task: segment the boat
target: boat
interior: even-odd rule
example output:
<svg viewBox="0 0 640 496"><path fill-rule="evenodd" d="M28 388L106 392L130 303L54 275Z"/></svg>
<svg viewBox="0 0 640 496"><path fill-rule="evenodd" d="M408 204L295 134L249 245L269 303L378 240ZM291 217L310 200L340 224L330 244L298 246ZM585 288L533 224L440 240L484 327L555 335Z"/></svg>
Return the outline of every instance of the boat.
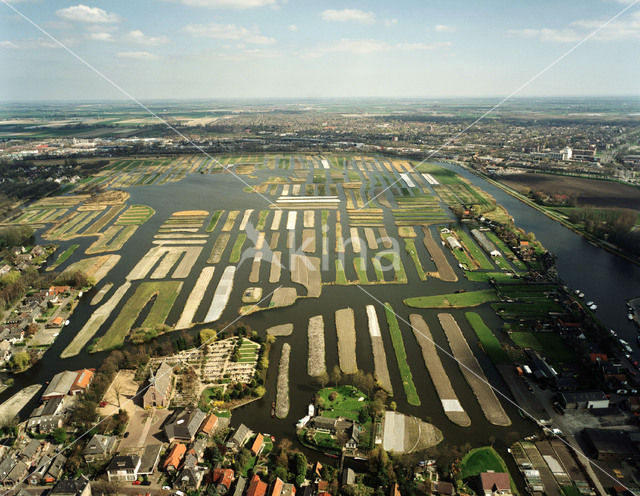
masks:
<svg viewBox="0 0 640 496"><path fill-rule="evenodd" d="M633 319L634 321L634 317L632 313L629 313L628 316L628 320L632 321Z"/></svg>
<svg viewBox="0 0 640 496"><path fill-rule="evenodd" d="M586 304L588 305L586 306L590 306L589 307L593 305L594 303L593 301L588 301Z"/></svg>
<svg viewBox="0 0 640 496"><path fill-rule="evenodd" d="M583 297L585 296L583 292L581 292L577 295L581 298L585 298Z"/></svg>
<svg viewBox="0 0 640 496"><path fill-rule="evenodd" d="M272 418L275 417L275 409L276 405L274 400L271 405L271 416Z"/></svg>
<svg viewBox="0 0 640 496"><path fill-rule="evenodd" d="M598 309L596 308L598 308L596 304L593 304L589 306L590 310L594 311Z"/></svg>
<svg viewBox="0 0 640 496"><path fill-rule="evenodd" d="M68 326L70 324L70 320L66 320L64 323L65 326Z"/></svg>

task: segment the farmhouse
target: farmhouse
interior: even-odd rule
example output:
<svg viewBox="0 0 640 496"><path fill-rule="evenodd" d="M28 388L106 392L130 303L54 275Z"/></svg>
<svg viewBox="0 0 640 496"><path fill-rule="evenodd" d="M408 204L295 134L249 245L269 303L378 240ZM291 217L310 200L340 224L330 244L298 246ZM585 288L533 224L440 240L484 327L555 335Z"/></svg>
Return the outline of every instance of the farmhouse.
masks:
<svg viewBox="0 0 640 496"><path fill-rule="evenodd" d="M167 407L171 398L171 394L173 381L173 368L163 361L155 372L151 371L151 375L149 379L149 386L143 396L143 404L144 408L159 407Z"/></svg>
<svg viewBox="0 0 640 496"><path fill-rule="evenodd" d="M510 478L508 473L488 471L480 474L481 485L485 496L491 496L498 495L507 496L511 495Z"/></svg>
<svg viewBox="0 0 640 496"><path fill-rule="evenodd" d="M164 428L166 436L170 443L179 440L188 442L192 442L206 417L205 413L197 409L188 409L181 412L175 412L168 420Z"/></svg>
<svg viewBox="0 0 640 496"><path fill-rule="evenodd" d="M118 438L114 436L108 436L97 434L95 434L84 449L82 454L87 463L106 461L113 452Z"/></svg>
<svg viewBox="0 0 640 496"><path fill-rule="evenodd" d="M118 455L113 458L107 468L107 474L109 482L116 481L135 481L138 476L138 472L141 462L141 458L137 455Z"/></svg>
<svg viewBox="0 0 640 496"><path fill-rule="evenodd" d="M227 441L226 445L228 448L237 450L241 448L247 441L252 434L252 432L245 424L241 424L236 430L230 439Z"/></svg>
<svg viewBox="0 0 640 496"><path fill-rule="evenodd" d="M173 447L167 456L164 462L163 467L164 471L173 472L177 471L179 467L186 452L186 446L181 443L176 443Z"/></svg>

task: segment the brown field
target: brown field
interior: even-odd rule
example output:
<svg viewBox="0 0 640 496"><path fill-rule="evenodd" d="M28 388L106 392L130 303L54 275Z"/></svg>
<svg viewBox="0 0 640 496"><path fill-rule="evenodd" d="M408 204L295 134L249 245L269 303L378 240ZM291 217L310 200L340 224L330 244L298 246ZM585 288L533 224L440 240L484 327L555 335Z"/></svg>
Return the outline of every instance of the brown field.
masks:
<svg viewBox="0 0 640 496"><path fill-rule="evenodd" d="M520 192L526 191L527 188L534 191L542 191L551 195L555 194L576 195L579 206L611 207L628 208L636 210L640 210L640 188L637 188L614 182L556 175L524 173L505 176L500 178L500 182Z"/></svg>

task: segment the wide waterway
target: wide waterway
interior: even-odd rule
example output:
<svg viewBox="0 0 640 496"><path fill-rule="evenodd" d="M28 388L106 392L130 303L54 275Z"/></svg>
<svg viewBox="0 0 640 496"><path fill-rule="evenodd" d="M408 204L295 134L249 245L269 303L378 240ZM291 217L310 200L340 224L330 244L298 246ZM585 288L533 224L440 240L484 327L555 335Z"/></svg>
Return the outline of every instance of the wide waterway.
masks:
<svg viewBox="0 0 640 496"><path fill-rule="evenodd" d="M234 412L233 425L243 422L255 429L281 437L294 438L294 422L303 415L316 387L306 373L308 318L322 313L325 320L326 357L328 371L338 362L334 315L335 310L349 306L355 310L358 367L367 372L373 372L370 340L368 335L365 305L374 303L369 296L354 286L324 286L320 299L302 299L292 307L257 313L241 320L249 326L260 331L277 324L294 323L294 331L291 337L277 339L271 352L266 394L264 398ZM557 264L561 278L572 288L579 288L599 306L597 314L607 326L616 329L631 342L635 342L636 328L626 319L625 300L640 295L640 268L587 242L581 237L478 177L457 166L442 164L465 177L495 197L510 213L518 226L534 232L543 245L557 255ZM487 443L490 437L497 439L496 445L503 453L508 444L534 431L533 423L521 419L513 405L504 404L513 424L509 427L496 427L487 422L460 371L452 360L443 359L443 364L463 406L473 420L470 428L463 428L452 424L443 413L437 395L425 369L420 350L408 326L401 322L408 358L422 405L418 407L407 405L382 307L375 304L382 330L391 378L399 410L431 421L444 431L445 446ZM151 205L157 212L121 250L122 260L107 277L117 289L138 259L151 247L151 240L164 220L177 210L268 208L261 196L240 193L242 185L229 175L204 176L193 173L180 182L156 186L128 188L132 196L130 202ZM85 352L71 359L61 360L59 355L96 307L88 305L97 288L83 298L71 319L71 325L63 329L58 339L39 363L27 372L16 376L14 386L0 395L1 402L20 388L36 383L43 384L60 370L99 366L106 354L89 355ZM401 303L404 297L451 292L453 285L431 278L425 284L410 276L410 284L399 286L367 286L367 290L380 300L390 302L402 318L408 320L409 309ZM277 366L283 342L291 343L290 414L285 420L270 418L270 406L275 397ZM452 311L491 382L505 392L506 387L488 359L479 349L474 333L465 321L463 309ZM246 287L251 263L240 265L229 304L216 327L235 318L242 292ZM170 325L177 321L188 294L203 266L215 236L210 237L201 256L168 318ZM419 310L431 329L436 342L448 350L446 339L438 323L436 310ZM502 321L485 305L476 309L490 326L498 328ZM268 278L268 264L262 263L261 282L266 295L278 285L264 283ZM214 288L223 271L223 262L216 269L213 281L203 301L210 301ZM81 242L81 248L72 260L76 260L92 240L82 238L61 244ZM413 263L402 248L400 254L408 273L413 273ZM454 286L470 289L479 286L462 279ZM356 279L350 259L345 265L349 279ZM387 212L384 221L390 234L395 229ZM331 229L329 235L330 253L335 245L335 230ZM101 331L107 328L124 302L120 303ZM275 172L257 171L258 177L262 180ZM22 413L27 414L38 403L35 398ZM316 215L316 237L320 241L320 221ZM283 283L290 283L290 272L283 270ZM342 224L346 235L347 217L343 207ZM279 249L283 250L286 236L281 236ZM425 262L425 268L430 271L436 268ZM201 319L202 307L195 316ZM445 255L456 265L449 252ZM370 279L375 279L369 265Z"/></svg>

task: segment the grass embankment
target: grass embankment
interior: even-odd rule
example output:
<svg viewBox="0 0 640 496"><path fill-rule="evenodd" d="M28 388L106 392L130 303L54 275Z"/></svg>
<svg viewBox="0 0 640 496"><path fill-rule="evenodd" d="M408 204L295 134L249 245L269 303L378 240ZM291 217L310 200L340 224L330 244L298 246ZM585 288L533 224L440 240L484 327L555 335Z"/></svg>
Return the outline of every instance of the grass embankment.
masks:
<svg viewBox="0 0 640 496"><path fill-rule="evenodd" d="M353 262L358 278L360 284L369 284L369 280L368 278L365 259L361 257L354 257Z"/></svg>
<svg viewBox="0 0 640 496"><path fill-rule="evenodd" d="M49 271L53 271L67 260L75 251L79 246L78 244L73 244L60 254L57 258L46 270Z"/></svg>
<svg viewBox="0 0 640 496"><path fill-rule="evenodd" d="M92 351L96 352L111 349L122 345L125 339L141 313L151 299L156 297L146 317L140 326L144 328L151 328L163 324L169 313L182 287L182 281L163 281L161 282L144 282L140 284L134 294L125 304L107 332L101 337Z"/></svg>
<svg viewBox="0 0 640 496"><path fill-rule="evenodd" d="M474 312L466 312L465 316L480 341L483 349L496 365L510 364L511 362L506 352L502 347L500 342L478 314Z"/></svg>
<svg viewBox="0 0 640 496"><path fill-rule="evenodd" d="M439 295L415 297L405 299L404 303L409 306L415 308L459 308L479 306L486 303L499 301L499 298L494 289L487 289L485 290L471 291L460 293L452 293Z"/></svg>
<svg viewBox="0 0 640 496"><path fill-rule="evenodd" d="M379 252L376 256L380 261L384 260L393 267L394 271L394 281L401 283L407 283L407 278L405 270L399 255L398 253L391 251L385 251L383 252Z"/></svg>
<svg viewBox="0 0 640 496"><path fill-rule="evenodd" d="M421 262L418 256L414 239L404 239L405 245L405 249L412 259L415 265L419 278L423 281L427 279L427 276L425 272Z"/></svg>
<svg viewBox="0 0 640 496"><path fill-rule="evenodd" d="M414 383L411 370L407 361L407 356L400 328L395 314L392 307L389 303L385 303L385 311L394 350L407 400L408 403L415 406L422 405Z"/></svg>
<svg viewBox="0 0 640 496"><path fill-rule="evenodd" d="M341 259L336 259L335 261L336 273L336 284L341 285L347 285L348 281L345 272L344 266Z"/></svg>
<svg viewBox="0 0 640 496"><path fill-rule="evenodd" d="M478 282L487 282L493 278L497 283L506 282L512 282L514 279L512 275L508 273L500 272L465 272L465 276L469 281Z"/></svg>
<svg viewBox="0 0 640 496"><path fill-rule="evenodd" d="M242 252L242 249L247 237L246 233L239 233L232 248L229 260L230 263L238 263L240 260Z"/></svg>
<svg viewBox="0 0 640 496"><path fill-rule="evenodd" d="M220 218L223 212L223 210L216 210L213 214L211 219L206 229L207 232L211 232L215 229Z"/></svg>
<svg viewBox="0 0 640 496"><path fill-rule="evenodd" d="M503 459L493 447L489 446L473 449L466 454L459 463L460 469L459 478L463 480L476 477L481 473L491 470L497 472L502 472L509 473L508 467ZM517 496L518 492L512 477L510 475L511 490L513 494Z"/></svg>

